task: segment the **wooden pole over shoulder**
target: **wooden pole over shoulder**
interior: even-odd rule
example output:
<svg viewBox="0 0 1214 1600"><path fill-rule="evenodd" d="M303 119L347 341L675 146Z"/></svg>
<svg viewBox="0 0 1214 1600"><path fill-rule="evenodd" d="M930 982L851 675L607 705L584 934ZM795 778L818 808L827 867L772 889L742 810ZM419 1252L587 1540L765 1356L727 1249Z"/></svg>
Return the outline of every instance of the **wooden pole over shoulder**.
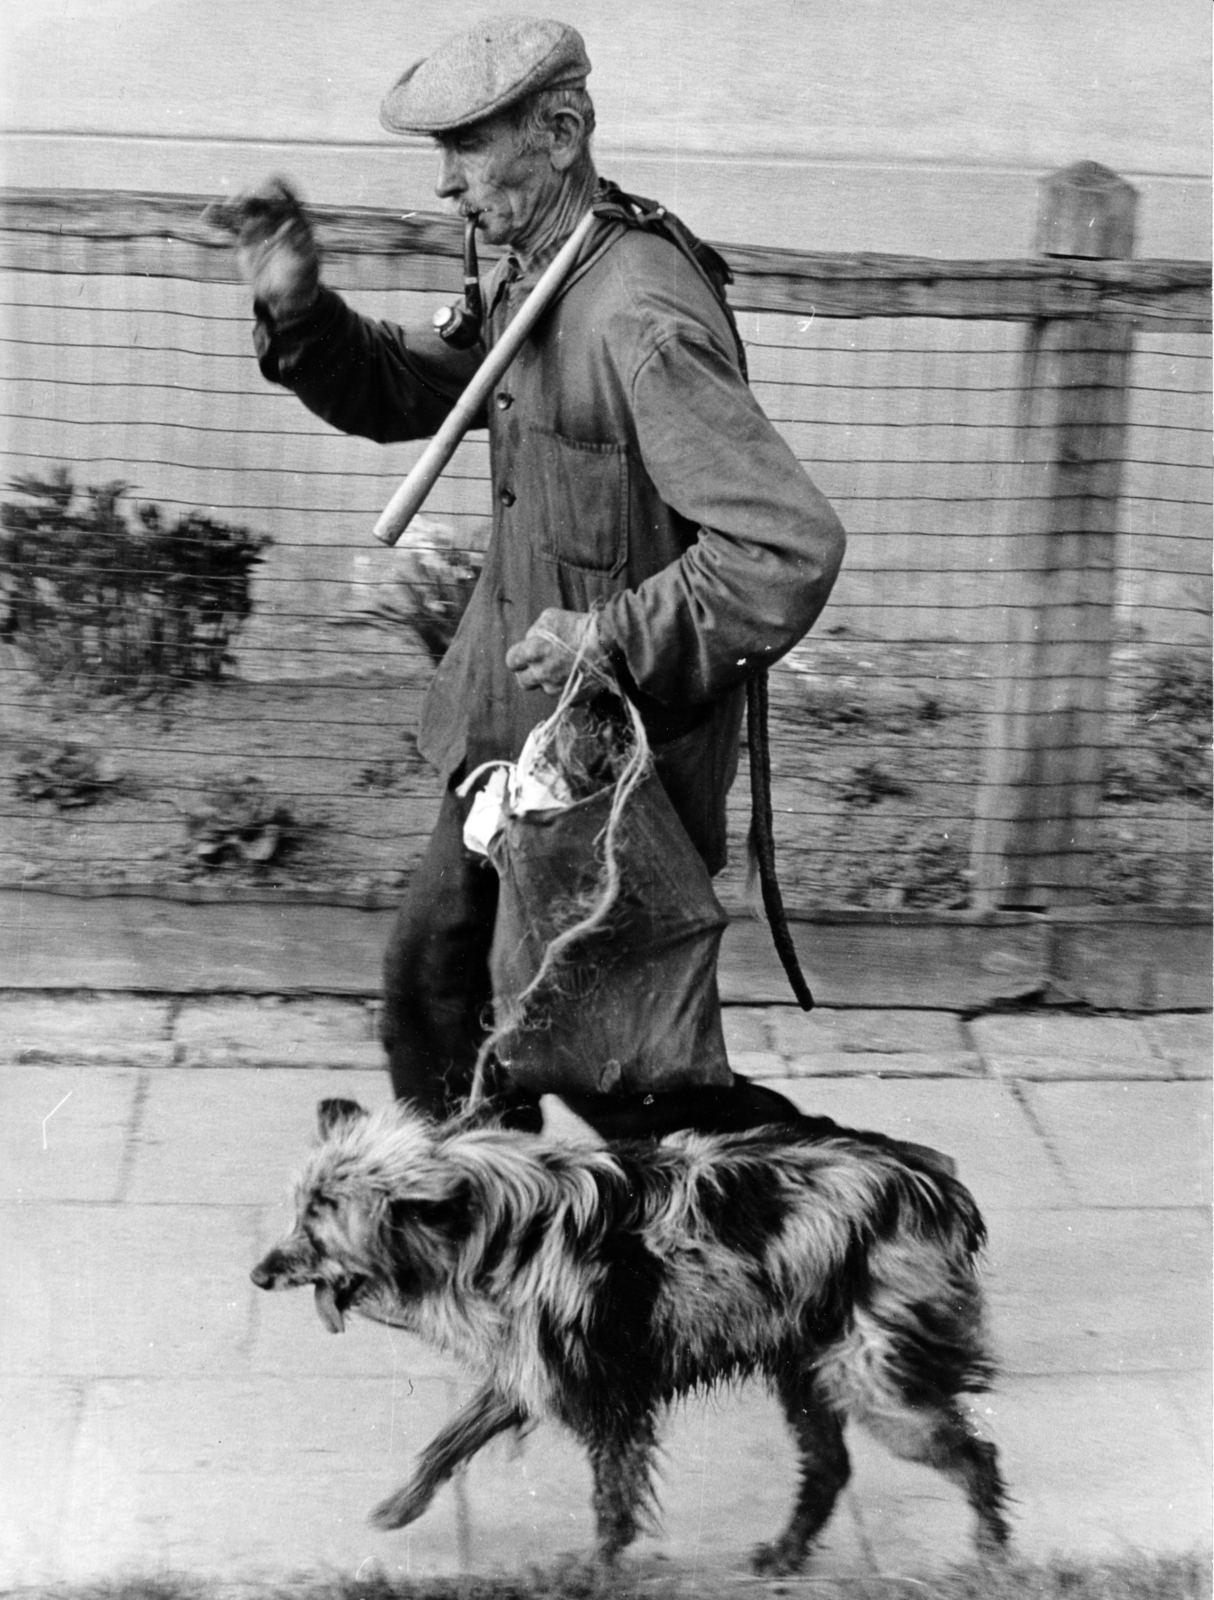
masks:
<svg viewBox="0 0 1214 1600"><path fill-rule="evenodd" d="M572 234L538 280L533 290L486 358L381 515L374 528L375 537L385 544L395 545L418 510L538 320L563 285L596 218L592 210L585 213Z"/></svg>
<svg viewBox="0 0 1214 1600"><path fill-rule="evenodd" d="M1095 828L1103 777L1106 692L1112 657L1117 520L1126 437L1127 384L1133 332L1125 321L1042 319L1029 326L1022 363L1016 460L1023 486L1006 540L1007 624L978 802L972 859L975 901L978 908L1039 909L1090 901ZM1137 192L1114 172L1088 161L1050 175L1041 184L1037 242L1042 254L1100 260L1132 255Z"/></svg>

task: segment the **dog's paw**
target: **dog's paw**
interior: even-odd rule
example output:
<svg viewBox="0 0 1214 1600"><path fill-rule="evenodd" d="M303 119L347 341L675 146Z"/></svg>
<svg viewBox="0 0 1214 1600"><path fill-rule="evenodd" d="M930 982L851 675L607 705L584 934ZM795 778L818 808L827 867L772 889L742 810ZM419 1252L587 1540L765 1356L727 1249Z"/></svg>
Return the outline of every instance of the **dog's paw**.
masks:
<svg viewBox="0 0 1214 1600"><path fill-rule="evenodd" d="M774 1576L790 1575L799 1572L805 1564L807 1549L801 1542L782 1537L776 1540L763 1543L755 1547L751 1556L752 1570L759 1574Z"/></svg>
<svg viewBox="0 0 1214 1600"><path fill-rule="evenodd" d="M412 1482L375 1506L368 1516L368 1524L385 1531L397 1530L413 1522L427 1509L433 1497L434 1488L424 1482Z"/></svg>

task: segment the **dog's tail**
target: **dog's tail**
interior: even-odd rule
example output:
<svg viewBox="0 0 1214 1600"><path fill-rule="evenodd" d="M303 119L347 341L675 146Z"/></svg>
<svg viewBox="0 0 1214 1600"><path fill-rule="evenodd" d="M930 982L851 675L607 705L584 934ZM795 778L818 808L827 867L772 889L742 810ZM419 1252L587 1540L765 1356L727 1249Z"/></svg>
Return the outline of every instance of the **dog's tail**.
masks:
<svg viewBox="0 0 1214 1600"><path fill-rule="evenodd" d="M915 1231L937 1238L950 1253L956 1253L972 1264L985 1246L987 1239L986 1225L972 1193L956 1174L955 1166L928 1147L904 1145L898 1148L901 1169L886 1187L886 1203L894 1205Z"/></svg>
<svg viewBox="0 0 1214 1600"><path fill-rule="evenodd" d="M973 1195L956 1176L934 1164L904 1159L887 1175L867 1252L866 1286L857 1297L845 1360L855 1374L866 1371L879 1389L896 1391L902 1403L931 1406L963 1394L988 1390L997 1374L987 1331L979 1262L987 1231Z"/></svg>

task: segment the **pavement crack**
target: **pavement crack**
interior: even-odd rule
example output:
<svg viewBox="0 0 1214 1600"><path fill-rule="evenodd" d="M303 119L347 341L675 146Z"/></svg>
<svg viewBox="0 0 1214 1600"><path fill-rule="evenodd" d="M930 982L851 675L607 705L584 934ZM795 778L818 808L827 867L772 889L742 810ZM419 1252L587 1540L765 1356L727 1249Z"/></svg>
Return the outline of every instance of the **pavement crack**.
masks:
<svg viewBox="0 0 1214 1600"><path fill-rule="evenodd" d="M187 1003L187 996L180 994L170 996L166 1015L165 1038L170 1047L170 1066L178 1067L184 1064L186 1047L183 1042L176 1040L176 1034L178 1025Z"/></svg>
<svg viewBox="0 0 1214 1600"><path fill-rule="evenodd" d="M70 1383L71 1406L66 1440L59 1483L55 1497L50 1530L50 1550L58 1557L70 1510L76 1475L76 1461L85 1420L90 1384L89 1379Z"/></svg>
<svg viewBox="0 0 1214 1600"><path fill-rule="evenodd" d="M468 1573L472 1568L473 1547L471 1503L467 1485L468 1463L464 1462L454 1473L452 1482L454 1497L458 1555L461 1570ZM451 1409L457 1410L460 1404L457 1385L454 1381L448 1380L447 1387Z"/></svg>
<svg viewBox="0 0 1214 1600"><path fill-rule="evenodd" d="M1035 1136L1039 1139L1066 1192L1074 1203L1079 1203L1081 1198L1072 1180L1069 1172L1047 1129L1038 1116L1026 1092L1024 1083L1018 1079L1003 1080L1009 1092L1019 1106Z"/></svg>
<svg viewBox="0 0 1214 1600"><path fill-rule="evenodd" d="M980 1013L969 1015L962 1014L958 1018L958 1024L966 1053L974 1057L980 1064L980 1076L998 1081L998 1074L994 1071L973 1032L972 1023Z"/></svg>
<svg viewBox="0 0 1214 1600"><path fill-rule="evenodd" d="M862 1506L853 1485L847 1484L842 1493L838 1510L842 1510L845 1506L852 1520L862 1558L869 1572L875 1575L880 1573L880 1564L874 1543L868 1527Z"/></svg>
<svg viewBox="0 0 1214 1600"><path fill-rule="evenodd" d="M142 1069L137 1074L133 1099L124 1140L119 1171L113 1199L116 1203L127 1200L130 1183L133 1173L136 1153L145 1118L145 1112L151 1089L151 1075L149 1069Z"/></svg>

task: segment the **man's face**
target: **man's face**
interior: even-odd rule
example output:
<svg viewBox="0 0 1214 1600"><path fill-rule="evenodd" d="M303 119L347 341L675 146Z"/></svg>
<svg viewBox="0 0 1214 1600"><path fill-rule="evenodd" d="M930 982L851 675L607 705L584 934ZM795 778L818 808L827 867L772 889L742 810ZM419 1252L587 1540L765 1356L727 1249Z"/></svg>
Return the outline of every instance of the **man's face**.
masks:
<svg viewBox="0 0 1214 1600"><path fill-rule="evenodd" d="M520 151L519 138L510 118L502 114L465 129L438 138L439 172L435 187L437 196L455 203L462 214L479 213L478 229L490 244L508 246L525 243L534 233L558 193L560 180L545 150Z"/></svg>

